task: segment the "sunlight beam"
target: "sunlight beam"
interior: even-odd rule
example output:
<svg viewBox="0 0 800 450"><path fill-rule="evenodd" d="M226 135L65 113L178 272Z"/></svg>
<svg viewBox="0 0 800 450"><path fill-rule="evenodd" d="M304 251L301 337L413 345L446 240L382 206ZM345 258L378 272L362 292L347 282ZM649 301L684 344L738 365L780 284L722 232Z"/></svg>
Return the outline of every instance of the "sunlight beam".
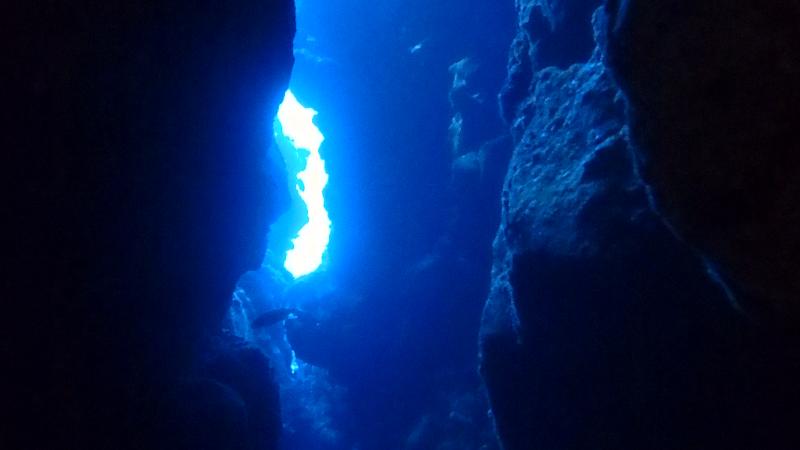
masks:
<svg viewBox="0 0 800 450"><path fill-rule="evenodd" d="M325 163L318 152L325 137L313 122L313 118L318 113L314 109L303 107L289 89L278 111L277 117L283 135L299 153L300 158L305 157L305 166L296 176L295 189L305 204L308 214L308 220L292 241L293 247L287 252L284 265L287 271L297 278L307 275L317 270L321 264L330 239L331 223L328 213L325 208L323 191L328 181L328 175L325 169Z"/></svg>

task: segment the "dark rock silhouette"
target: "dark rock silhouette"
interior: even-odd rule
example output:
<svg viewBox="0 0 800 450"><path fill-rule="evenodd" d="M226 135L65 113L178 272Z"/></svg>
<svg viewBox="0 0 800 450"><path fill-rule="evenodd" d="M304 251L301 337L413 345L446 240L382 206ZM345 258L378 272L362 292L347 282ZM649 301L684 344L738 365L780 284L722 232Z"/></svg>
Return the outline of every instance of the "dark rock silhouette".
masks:
<svg viewBox="0 0 800 450"><path fill-rule="evenodd" d="M10 263L3 292L23 309L16 313L7 361L17 361L8 386L16 393L9 433L2 432L3 448L247 448L275 446L277 429L254 441L251 435L254 408L274 408L274 404L254 405L260 396L237 390L246 384L208 376L201 360L228 307L237 276L260 263L267 228L275 213L277 193L265 161L271 138L269 122L287 86L293 62L294 6L291 0L228 3L172 0L138 3L112 0L108 2L25 2L10 7L3 17L6 53L3 140L7 162L3 164L5 232L10 241L3 251ZM252 371L267 398L275 389L263 371Z"/></svg>
<svg viewBox="0 0 800 450"><path fill-rule="evenodd" d="M800 1L778 0L759 2L669 1L613 1L609 1L609 64L630 105L631 132L640 172L651 191L658 210L681 237L711 258L748 313L768 321L788 319L796 325L800 311L800 161L798 154L797 121L800 114L800 45Z"/></svg>

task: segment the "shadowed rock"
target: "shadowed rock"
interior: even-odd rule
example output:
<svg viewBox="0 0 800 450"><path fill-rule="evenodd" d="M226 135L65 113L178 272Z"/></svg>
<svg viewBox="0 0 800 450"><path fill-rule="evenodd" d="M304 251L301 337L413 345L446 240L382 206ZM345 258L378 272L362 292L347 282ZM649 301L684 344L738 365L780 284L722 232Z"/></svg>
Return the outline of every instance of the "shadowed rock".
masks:
<svg viewBox="0 0 800 450"><path fill-rule="evenodd" d="M498 432L506 450L549 449L672 449L703 448L750 449L754 448L787 449L795 445L800 393L797 388L800 348L797 335L786 329L754 322L733 305L692 249L679 240L651 208L647 187L640 178L627 130L641 125L635 108L627 118L625 100L605 66L606 21L600 12L593 21L598 44L590 60L563 68L547 66L556 62L519 48L534 48L538 41L522 23L510 57L509 86L503 93L515 146L505 181L501 222L494 244L492 288L484 310L481 332L481 370L487 385ZM652 74L637 73L630 85L648 92ZM566 42L572 38L572 28L554 29ZM519 2L521 15L540 1ZM653 89L671 81L655 77ZM660 135L659 145L675 143L669 137ZM774 192L766 192L761 199L771 202ZM677 10L674 14L682 19L686 10ZM708 221L717 220L711 207ZM591 27L588 13L583 26Z"/></svg>
<svg viewBox="0 0 800 450"><path fill-rule="evenodd" d="M230 3L172 0L138 3L111 0L106 2L24 2L9 7L3 18L5 56L4 85L11 95L5 97L3 174L8 245L4 249L12 267L2 292L25 308L17 315L20 337L10 347L18 364L20 406L14 416L36 432L2 437L14 440L5 448L160 448L173 441L155 412L181 379L193 379L207 337L217 332L238 275L260 263L277 195L264 160L272 138L269 125L288 82L293 62L294 9L292 0L253 1ZM200 414L214 403L236 412L238 406L229 386L198 382L176 394L178 399L202 392L188 414ZM229 430L238 429L237 419L231 419Z"/></svg>
<svg viewBox="0 0 800 450"><path fill-rule="evenodd" d="M721 276L729 284L742 307L760 320L789 321L796 327L800 312L800 158L797 125L800 111L800 0L771 0L758 2L614 0L606 6L610 14L609 28L608 63L627 98L630 109L631 129L640 173L650 189L657 208L677 234L713 260Z"/></svg>

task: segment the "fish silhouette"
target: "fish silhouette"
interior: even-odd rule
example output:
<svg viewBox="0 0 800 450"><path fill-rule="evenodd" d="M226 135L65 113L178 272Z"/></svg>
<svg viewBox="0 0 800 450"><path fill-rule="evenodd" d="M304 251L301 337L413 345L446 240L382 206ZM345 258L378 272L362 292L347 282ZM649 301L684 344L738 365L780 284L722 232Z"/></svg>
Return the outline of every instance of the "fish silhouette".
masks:
<svg viewBox="0 0 800 450"><path fill-rule="evenodd" d="M268 327L278 323L289 318L293 315L297 315L301 312L294 308L277 308L261 314L251 322L251 328L255 329Z"/></svg>

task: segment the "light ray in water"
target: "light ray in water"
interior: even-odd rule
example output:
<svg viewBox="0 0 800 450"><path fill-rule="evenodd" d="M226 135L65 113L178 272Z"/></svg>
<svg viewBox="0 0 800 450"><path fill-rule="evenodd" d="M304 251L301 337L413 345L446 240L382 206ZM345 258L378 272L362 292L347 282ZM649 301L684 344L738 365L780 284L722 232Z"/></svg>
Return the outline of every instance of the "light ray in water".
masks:
<svg viewBox="0 0 800 450"><path fill-rule="evenodd" d="M325 169L325 163L318 152L325 137L312 121L318 111L302 106L289 89L276 115L283 134L286 138L305 160L305 166L297 175L295 186L298 194L305 204L308 214L308 221L301 229L292 241L294 247L287 252L284 265L287 271L297 278L310 274L319 268L328 245L331 229L331 223L327 210L325 209L323 191L328 181L328 175Z"/></svg>

